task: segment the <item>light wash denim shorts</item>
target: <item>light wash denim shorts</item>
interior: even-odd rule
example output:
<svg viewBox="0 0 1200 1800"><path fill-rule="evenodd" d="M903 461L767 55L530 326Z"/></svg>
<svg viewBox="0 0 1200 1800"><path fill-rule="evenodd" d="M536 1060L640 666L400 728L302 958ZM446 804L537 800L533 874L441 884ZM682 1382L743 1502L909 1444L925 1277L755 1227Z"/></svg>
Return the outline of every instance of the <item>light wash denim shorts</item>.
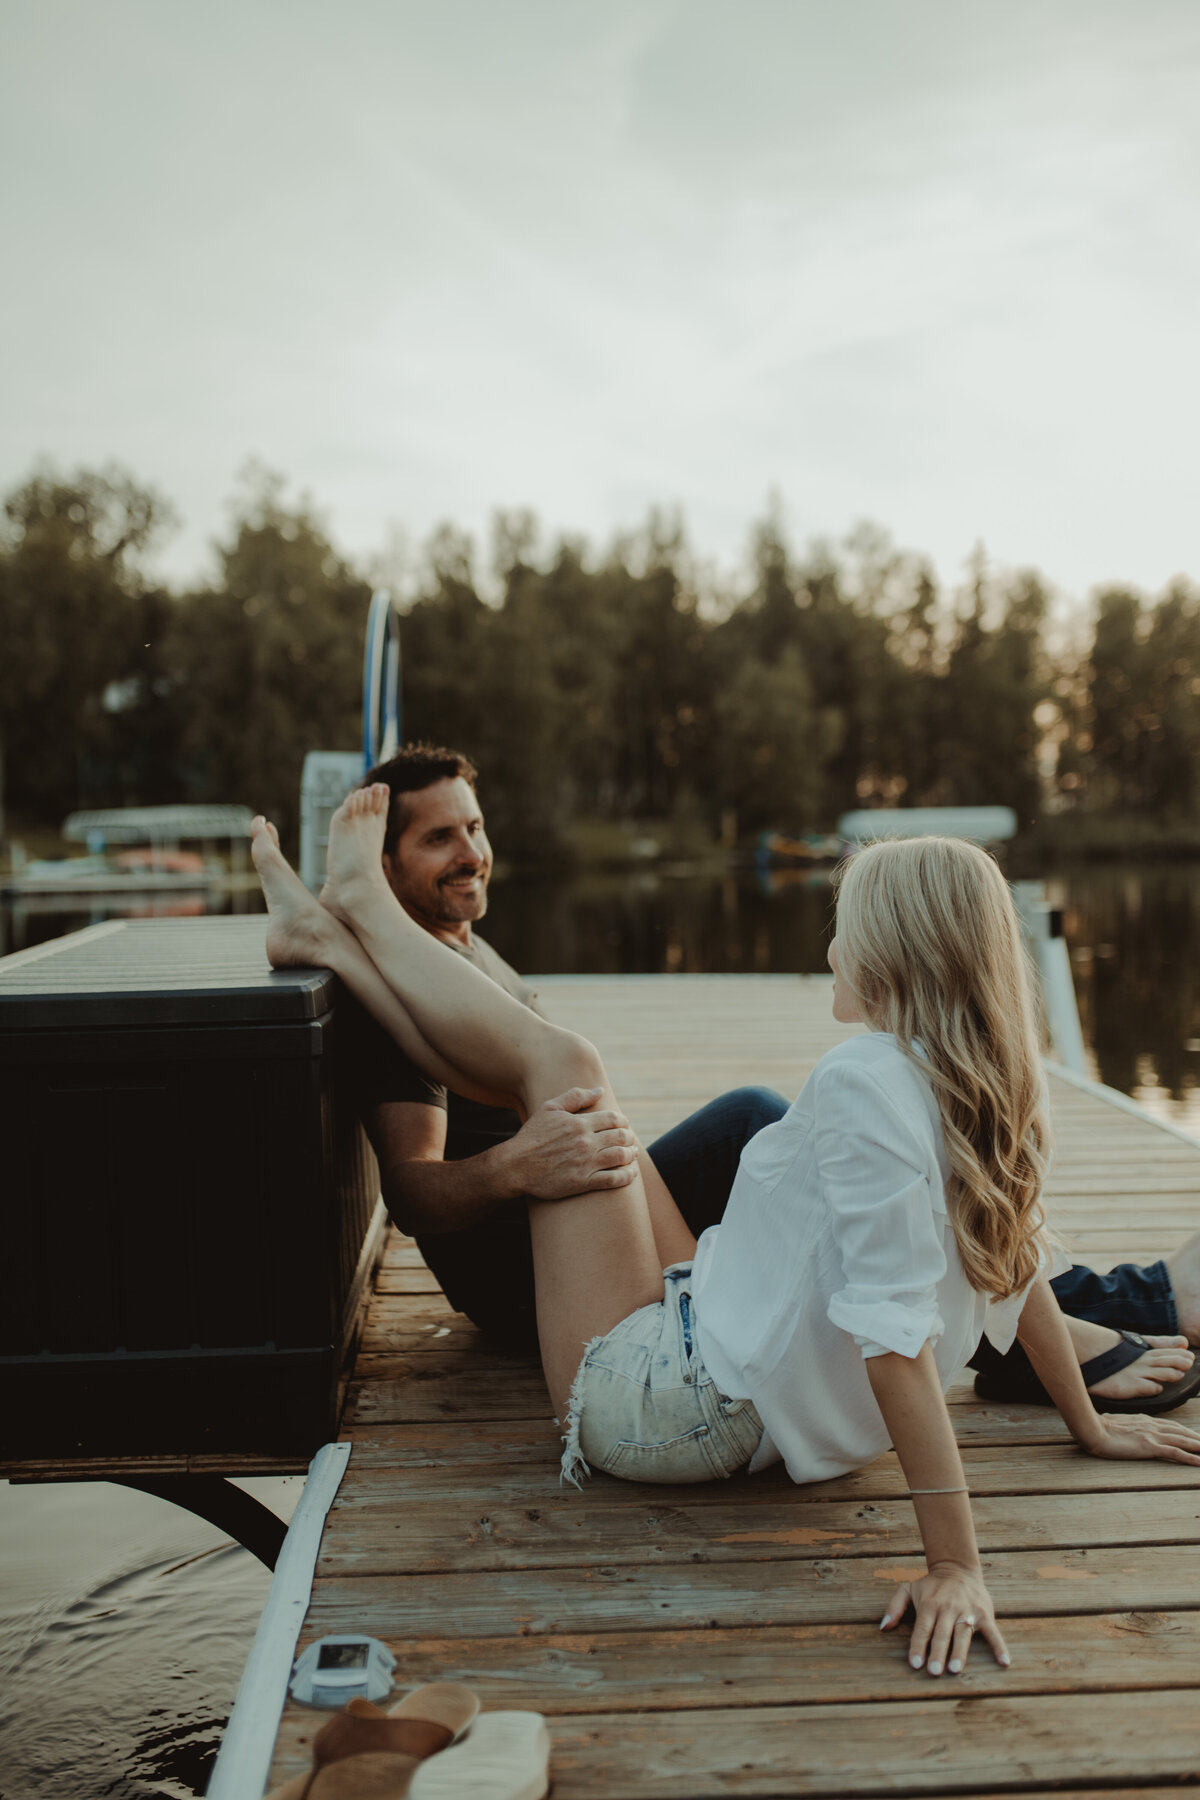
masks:
<svg viewBox="0 0 1200 1800"><path fill-rule="evenodd" d="M562 1477L575 1483L594 1466L611 1475L644 1483L689 1483L729 1477L748 1463L762 1437L763 1425L750 1400L724 1397L705 1367L694 1341L690 1262L673 1265L664 1272L665 1299L637 1310L608 1332L587 1344L572 1389L562 1462Z"/></svg>

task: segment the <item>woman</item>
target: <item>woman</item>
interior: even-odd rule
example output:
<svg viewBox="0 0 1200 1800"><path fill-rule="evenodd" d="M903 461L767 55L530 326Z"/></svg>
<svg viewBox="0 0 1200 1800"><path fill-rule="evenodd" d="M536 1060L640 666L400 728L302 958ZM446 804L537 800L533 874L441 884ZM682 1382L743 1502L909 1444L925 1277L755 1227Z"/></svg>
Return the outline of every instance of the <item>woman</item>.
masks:
<svg viewBox="0 0 1200 1800"><path fill-rule="evenodd" d="M783 1457L794 1480L818 1480L867 1463L892 1442L910 1486L927 1558L928 1574L897 1589L883 1618L889 1629L914 1605L911 1665L957 1673L978 1630L1003 1664L1009 1660L982 1577L961 1463L943 1394L984 1333L1002 1349L1016 1332L1077 1441L1094 1455L1200 1462L1200 1435L1168 1422L1095 1413L1042 1266L1040 1194L1046 1140L1040 1067L1018 931L1007 887L990 857L955 839L873 845L853 860L842 883L832 962L835 1018L869 1027L821 1060L791 1112L747 1147L724 1221L696 1243L648 1160L629 1184L530 1206L540 1345L552 1402L567 1427L563 1473L575 1480L588 1459L615 1474L668 1482L719 1477ZM530 1112L575 1082L605 1107L616 1105L595 1049L521 1006L406 917L379 865L389 794L382 784L352 793L331 823L327 885L317 905L289 870L265 821L255 821L254 854L272 915L267 944L272 963L329 965L430 1077L468 1096ZM613 1166L626 1161L625 1133L613 1129Z"/></svg>

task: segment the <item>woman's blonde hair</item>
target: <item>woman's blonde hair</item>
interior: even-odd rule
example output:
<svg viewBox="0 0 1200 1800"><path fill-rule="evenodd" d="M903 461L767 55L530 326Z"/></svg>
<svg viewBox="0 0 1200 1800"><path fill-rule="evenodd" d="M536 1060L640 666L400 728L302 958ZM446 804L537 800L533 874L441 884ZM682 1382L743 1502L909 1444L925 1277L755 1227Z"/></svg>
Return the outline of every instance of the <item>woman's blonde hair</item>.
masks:
<svg viewBox="0 0 1200 1800"><path fill-rule="evenodd" d="M957 838L927 837L876 842L853 854L838 874L838 964L869 1026L888 1032L931 1078L939 1107L951 1173L947 1201L965 1273L975 1290L1001 1298L1020 1291L1038 1271L1037 1234L1044 1221L1039 1200L1050 1148L1037 1027L1026 958L1010 890L994 860L978 847Z"/></svg>

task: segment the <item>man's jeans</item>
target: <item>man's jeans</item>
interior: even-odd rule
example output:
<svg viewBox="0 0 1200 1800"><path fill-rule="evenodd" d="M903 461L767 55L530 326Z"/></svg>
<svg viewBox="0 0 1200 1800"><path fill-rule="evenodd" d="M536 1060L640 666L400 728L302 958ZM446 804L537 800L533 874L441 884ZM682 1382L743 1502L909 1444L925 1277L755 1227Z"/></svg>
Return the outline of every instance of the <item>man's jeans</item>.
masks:
<svg viewBox="0 0 1200 1800"><path fill-rule="evenodd" d="M468 1315L492 1340L514 1350L537 1350L533 1263L526 1203L518 1200L501 1208L481 1224L462 1231L420 1238L420 1248L453 1306ZM780 1095L766 1088L744 1087L722 1095L650 1144L648 1152L695 1236L723 1216L743 1147L758 1130L782 1117L789 1105Z"/></svg>

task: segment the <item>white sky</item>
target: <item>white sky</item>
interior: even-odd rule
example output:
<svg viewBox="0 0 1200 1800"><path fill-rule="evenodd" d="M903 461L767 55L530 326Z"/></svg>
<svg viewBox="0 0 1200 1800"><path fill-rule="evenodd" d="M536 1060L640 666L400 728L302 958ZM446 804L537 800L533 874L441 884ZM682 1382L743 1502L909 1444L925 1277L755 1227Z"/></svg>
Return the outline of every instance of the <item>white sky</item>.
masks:
<svg viewBox="0 0 1200 1800"><path fill-rule="evenodd" d="M1195 334L1200 277L1200 5L1188 0L222 0L0 0L0 199L6 272L0 284L0 486L7 490L43 455L67 466L116 458L171 497L185 520L161 559L173 579L201 572L243 463L253 454L314 495L340 548L365 559L398 527L412 542L445 517L483 535L495 506L532 506L547 527L603 539L658 504L683 507L693 546L732 568L774 487L798 545L872 517L954 579L977 538L1003 563L1034 563L1071 595L1116 578L1156 587L1181 570L1200 576L1195 440L1200 384Z"/></svg>

